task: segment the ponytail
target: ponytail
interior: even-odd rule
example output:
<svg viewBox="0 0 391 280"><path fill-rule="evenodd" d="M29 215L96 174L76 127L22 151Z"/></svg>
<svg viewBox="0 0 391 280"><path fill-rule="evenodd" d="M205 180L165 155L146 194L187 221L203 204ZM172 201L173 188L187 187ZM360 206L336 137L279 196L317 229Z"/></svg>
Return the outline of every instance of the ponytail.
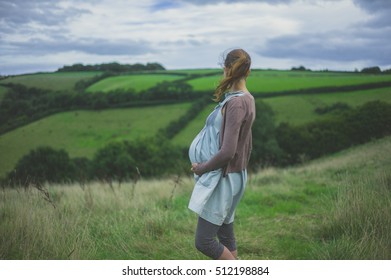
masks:
<svg viewBox="0 0 391 280"><path fill-rule="evenodd" d="M214 95L215 98L213 100L217 102L221 101L223 96L227 90L231 88L234 84L244 78L246 78L249 72L251 64L251 59L247 52L241 49L236 49L229 52L226 57L224 61L225 73L225 77L221 80L216 88Z"/></svg>

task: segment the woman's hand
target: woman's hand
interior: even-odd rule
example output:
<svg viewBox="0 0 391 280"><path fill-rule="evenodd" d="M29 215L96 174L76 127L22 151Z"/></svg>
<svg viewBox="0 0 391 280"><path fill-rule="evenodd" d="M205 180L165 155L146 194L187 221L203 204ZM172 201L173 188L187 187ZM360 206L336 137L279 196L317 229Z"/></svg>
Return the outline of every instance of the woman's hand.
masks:
<svg viewBox="0 0 391 280"><path fill-rule="evenodd" d="M197 169L198 163L192 163L191 171L196 174L199 175L201 174L197 174Z"/></svg>

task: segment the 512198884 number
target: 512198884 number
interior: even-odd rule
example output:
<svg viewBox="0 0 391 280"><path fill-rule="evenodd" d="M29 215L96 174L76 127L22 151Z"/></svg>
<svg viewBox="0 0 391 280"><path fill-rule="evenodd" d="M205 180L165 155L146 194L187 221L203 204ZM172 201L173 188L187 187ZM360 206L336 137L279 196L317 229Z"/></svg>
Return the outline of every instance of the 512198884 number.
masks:
<svg viewBox="0 0 391 280"><path fill-rule="evenodd" d="M268 267L220 267L216 267L216 276L223 275L231 275L235 276L246 275L269 275L269 271Z"/></svg>

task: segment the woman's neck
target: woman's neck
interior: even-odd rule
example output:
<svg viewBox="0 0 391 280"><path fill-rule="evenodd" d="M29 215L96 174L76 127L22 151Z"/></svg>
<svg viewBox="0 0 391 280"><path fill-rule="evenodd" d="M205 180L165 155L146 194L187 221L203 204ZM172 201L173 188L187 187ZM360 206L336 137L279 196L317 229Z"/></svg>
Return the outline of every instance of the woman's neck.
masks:
<svg viewBox="0 0 391 280"><path fill-rule="evenodd" d="M241 91L248 92L246 85L246 81L245 79L241 79L241 80L234 84L233 83L232 87L228 90L232 92Z"/></svg>

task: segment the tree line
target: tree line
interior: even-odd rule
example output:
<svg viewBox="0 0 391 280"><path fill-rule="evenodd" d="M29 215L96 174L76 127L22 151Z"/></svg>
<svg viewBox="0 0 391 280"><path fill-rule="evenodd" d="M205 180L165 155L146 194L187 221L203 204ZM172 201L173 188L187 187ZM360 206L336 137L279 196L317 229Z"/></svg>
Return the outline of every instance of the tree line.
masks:
<svg viewBox="0 0 391 280"><path fill-rule="evenodd" d="M59 183L64 184L78 182L82 184L95 180L107 182L111 187L114 181L120 183L142 177L159 177L175 173L183 174L183 168L189 164L183 162L183 157L180 150L170 144L167 138L157 137L151 138L141 138L132 142L127 141L110 143L96 152L92 159L88 159L84 157L78 158L70 158L67 152L63 149L57 150L50 147L38 147L20 159L12 172L9 172L2 183L8 186L28 186L32 184L55 183Z"/></svg>
<svg viewBox="0 0 391 280"><path fill-rule="evenodd" d="M360 71L356 69L355 73L359 73L374 74L383 74L381 73L387 74L391 73L391 69L386 69L382 71L380 67L378 66L372 66L370 67L366 67L361 69ZM291 71L312 71L312 70L301 65L301 66L291 68ZM324 72L328 72L330 70L323 70ZM335 72L334 70L333 72Z"/></svg>
<svg viewBox="0 0 391 280"><path fill-rule="evenodd" d="M133 64L122 64L113 62L111 63L106 63L90 65L84 65L80 63L75 64L71 65L66 65L58 69L57 72L70 72L91 71L95 71L112 72L119 73L123 72L146 71L153 71L166 70L161 64L157 63L148 63L144 65L139 63Z"/></svg>

